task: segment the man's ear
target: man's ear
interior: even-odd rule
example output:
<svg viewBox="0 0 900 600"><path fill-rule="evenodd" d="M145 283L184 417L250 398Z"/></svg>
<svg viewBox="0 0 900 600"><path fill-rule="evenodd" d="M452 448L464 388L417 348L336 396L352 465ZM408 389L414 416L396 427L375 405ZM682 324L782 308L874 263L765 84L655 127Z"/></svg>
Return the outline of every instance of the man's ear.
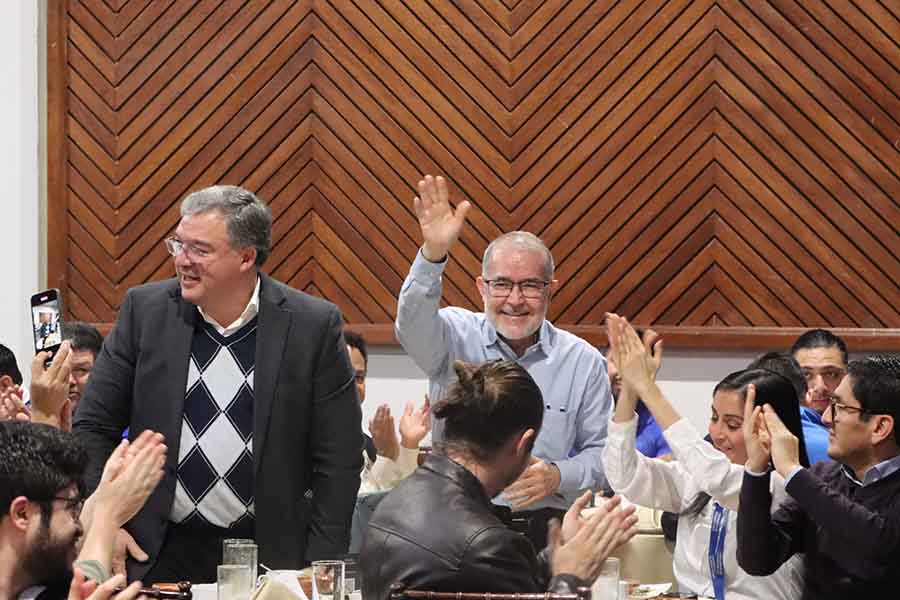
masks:
<svg viewBox="0 0 900 600"><path fill-rule="evenodd" d="M4 516L9 517L13 526L17 529L23 531L27 529L30 520L36 518L40 518L40 511L35 512L29 500L23 496L18 496L11 501L8 511Z"/></svg>
<svg viewBox="0 0 900 600"><path fill-rule="evenodd" d="M485 288L487 284L481 275L478 275L475 280L477 292L483 297L487 297L487 291Z"/></svg>
<svg viewBox="0 0 900 600"><path fill-rule="evenodd" d="M872 440L873 446L887 439L889 441L894 439L894 428L896 424L892 415L874 415L873 419L875 419L875 426L872 432Z"/></svg>
<svg viewBox="0 0 900 600"><path fill-rule="evenodd" d="M531 453L536 435L534 428L530 428L521 433L516 444L516 452L517 456L523 456Z"/></svg>
<svg viewBox="0 0 900 600"><path fill-rule="evenodd" d="M551 298L556 293L559 288L559 280L557 279L552 279L550 282L549 286L550 294Z"/></svg>
<svg viewBox="0 0 900 600"><path fill-rule="evenodd" d="M257 256L257 248L250 246L240 249L241 262L240 266L241 270L246 270L254 267Z"/></svg>

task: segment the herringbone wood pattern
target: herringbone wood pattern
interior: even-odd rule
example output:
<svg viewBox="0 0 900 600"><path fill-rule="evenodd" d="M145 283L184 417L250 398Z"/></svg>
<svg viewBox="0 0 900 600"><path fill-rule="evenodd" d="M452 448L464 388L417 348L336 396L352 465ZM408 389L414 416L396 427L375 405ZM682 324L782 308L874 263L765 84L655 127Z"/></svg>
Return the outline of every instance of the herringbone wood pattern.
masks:
<svg viewBox="0 0 900 600"><path fill-rule="evenodd" d="M443 173L450 179L457 199L469 198L476 206L446 273L445 300L453 305L480 306L473 282L486 243L500 232L520 228L538 233L553 248L563 286L553 302L550 318L596 340L604 311L614 310L660 326L678 343L763 346L783 341L808 325L845 328L858 347L900 347L900 303L900 2L889 0L850 3L838 0L659 0L600 2L589 0L313 0L301 1L221 0L73 0L51 3L50 102L51 282L64 289L70 317L108 324L128 287L173 274L162 241L177 225L179 200L190 190L218 182L242 184L270 202L276 218L273 253L267 268L275 277L338 303L349 323L360 326L378 341L389 341L398 290L420 240L410 202L420 173Z"/></svg>

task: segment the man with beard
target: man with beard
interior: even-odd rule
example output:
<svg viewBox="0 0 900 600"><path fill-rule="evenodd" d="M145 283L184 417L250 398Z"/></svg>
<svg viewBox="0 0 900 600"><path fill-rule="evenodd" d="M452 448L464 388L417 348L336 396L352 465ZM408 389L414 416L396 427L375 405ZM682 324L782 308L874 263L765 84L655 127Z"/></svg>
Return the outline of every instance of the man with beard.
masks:
<svg viewBox="0 0 900 600"><path fill-rule="evenodd" d="M794 343L790 352L799 364L806 380L808 389L805 404L816 414L801 410L801 417L821 424L821 416L829 406L830 399L846 373L848 361L848 353L846 344L842 338L824 329L812 329L802 334Z"/></svg>
<svg viewBox="0 0 900 600"><path fill-rule="evenodd" d="M489 500L517 480L529 466L532 449L546 415L541 391L523 367L512 361L492 361L478 366L457 362L453 366L457 381L435 408L435 414L445 422L444 438L421 468L391 491L375 511L360 554L364 598L371 600L387 600L395 583L411 589L445 592L543 592L574 593L578 587L591 584L609 553L635 533L634 507L620 511L617 497L589 516L581 516L592 495L585 492L566 514L561 530L554 520L549 549L538 556L529 541L507 527L497 516Z"/></svg>
<svg viewBox="0 0 900 600"><path fill-rule="evenodd" d="M140 508L161 479L167 450L160 435L149 431L145 432L132 444L122 440L105 466L102 479L95 493L85 502L82 480L89 459L84 448L72 434L48 425L19 421L0 423L0 548L0 598L56 598L64 596L72 577L72 562L92 579L101 582L109 577L116 533ZM85 538L79 552L79 539Z"/></svg>
<svg viewBox="0 0 900 600"><path fill-rule="evenodd" d="M0 516L0 598L11 599L36 586L46 586L48 597L62 597L68 589L72 564L77 556L77 543L83 532L79 514L83 495L79 486L87 461L87 454L71 435L49 426L15 421L0 423ZM36 588L21 597L37 597L42 589Z"/></svg>
<svg viewBox="0 0 900 600"><path fill-rule="evenodd" d="M102 347L103 337L95 327L87 323L76 321L72 322L64 322L62 328L63 340L70 340L71 348L71 356L70 360L71 370L69 384L68 400L74 413L88 382L94 362Z"/></svg>
<svg viewBox="0 0 900 600"><path fill-rule="evenodd" d="M528 371L543 393L545 413L543 430L534 445L534 458L521 477L504 491L496 503L512 507L514 518L537 547L545 546L548 518L561 516L582 490L602 488L604 481L600 457L612 403L605 361L598 350L577 336L552 326L545 316L558 283L554 278L554 261L548 248L533 234L521 231L504 234L489 244L482 259L482 273L474 281L485 307L481 314L457 307L440 308L443 272L449 253L463 227L470 204L464 200L454 211L449 202L445 179L428 175L418 183L419 196L413 202L424 240L401 290L395 327L398 340L420 368L428 375L431 402L441 401L455 377L453 365L456 360L475 363L498 359L515 361ZM442 439L443 425L439 420L434 423L432 437L437 443Z"/></svg>

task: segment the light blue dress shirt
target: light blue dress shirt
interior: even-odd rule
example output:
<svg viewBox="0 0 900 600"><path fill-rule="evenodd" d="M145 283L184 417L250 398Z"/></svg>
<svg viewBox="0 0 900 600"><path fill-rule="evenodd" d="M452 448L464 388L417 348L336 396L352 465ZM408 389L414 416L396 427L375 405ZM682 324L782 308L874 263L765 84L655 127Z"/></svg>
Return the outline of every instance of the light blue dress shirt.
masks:
<svg viewBox="0 0 900 600"><path fill-rule="evenodd" d="M478 364L490 360L503 359L516 361L529 372L541 390L545 407L543 423L532 454L559 467L561 479L557 493L531 506L527 510L549 507L566 509L583 489L600 490L605 483L601 461L601 452L606 440L612 400L605 359L598 350L581 338L555 327L545 320L540 328L539 340L519 358L498 335L484 313L475 313L458 307L440 308L443 269L446 263L431 263L419 251L401 290L395 327L398 340L414 361L429 376L429 392L432 403L439 401L456 378L452 363L459 360ZM432 440L442 440L443 424L437 419L433 425ZM508 505L500 495L494 500L498 504Z"/></svg>

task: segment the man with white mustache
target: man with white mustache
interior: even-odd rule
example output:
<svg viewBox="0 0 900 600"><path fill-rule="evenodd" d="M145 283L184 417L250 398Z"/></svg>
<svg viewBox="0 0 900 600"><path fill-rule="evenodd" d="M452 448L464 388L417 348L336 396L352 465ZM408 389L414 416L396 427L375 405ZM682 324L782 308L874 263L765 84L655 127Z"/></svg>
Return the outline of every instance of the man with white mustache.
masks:
<svg viewBox="0 0 900 600"><path fill-rule="evenodd" d="M494 500L498 504L511 507L513 522L517 520L537 548L545 547L548 518L561 517L583 489L599 489L604 483L600 454L605 441L612 400L605 359L598 350L579 337L555 327L546 319L549 303L558 286L551 252L537 236L523 231L509 232L492 241L483 255L481 275L474 282L484 302L484 312L478 313L459 307L440 308L443 274L449 252L463 228L470 203L463 200L455 210L450 206L447 185L443 178L427 175L417 183L419 194L413 202L424 240L400 292L395 328L398 340L420 368L429 376L429 395L434 404L442 398L454 378L453 365L457 359L475 364L497 359L514 360L526 369L540 387L545 403L544 425L532 451L532 462L522 476ZM435 421L432 436L437 444L442 440L443 423Z"/></svg>

